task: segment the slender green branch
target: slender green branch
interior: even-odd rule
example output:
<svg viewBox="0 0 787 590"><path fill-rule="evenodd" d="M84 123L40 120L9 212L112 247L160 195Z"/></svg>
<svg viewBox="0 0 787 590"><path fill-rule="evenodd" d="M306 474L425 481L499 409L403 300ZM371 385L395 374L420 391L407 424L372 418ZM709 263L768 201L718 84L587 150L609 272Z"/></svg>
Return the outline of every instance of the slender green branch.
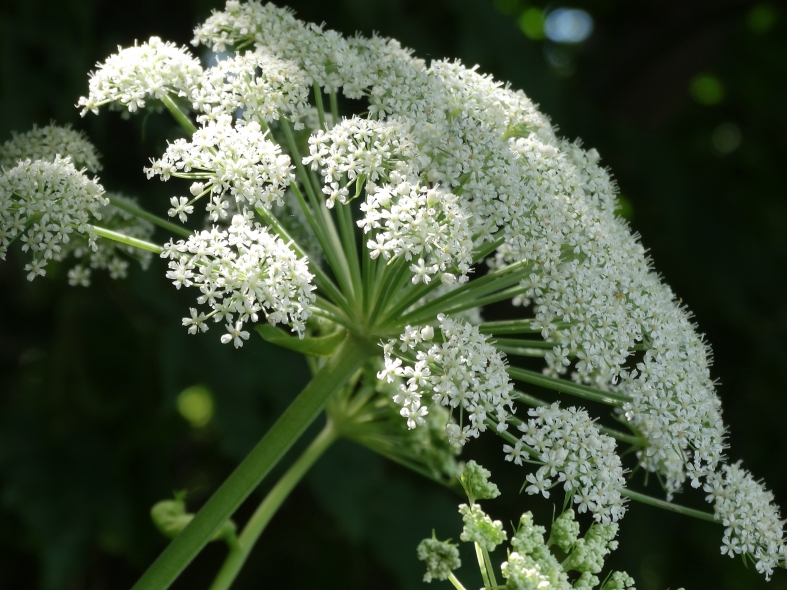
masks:
<svg viewBox="0 0 787 590"><path fill-rule="evenodd" d="M489 341L499 348L507 347L512 348L535 348L552 349L559 344L554 342L550 342L542 340L526 339L513 339L492 337Z"/></svg>
<svg viewBox="0 0 787 590"><path fill-rule="evenodd" d="M346 299L339 289L326 273L322 269L317 261L312 259L289 234L285 228L273 214L263 208L257 208L256 211L283 240L295 251L298 256L308 259L310 264L310 270L314 275L316 284L334 304L340 307L344 313L350 315L351 311Z"/></svg>
<svg viewBox="0 0 787 590"><path fill-rule="evenodd" d="M628 497L633 500L683 515L692 517L710 522L719 523L719 522L712 513L705 512L676 504L656 498L625 488L620 488L621 495Z"/></svg>
<svg viewBox="0 0 787 590"><path fill-rule="evenodd" d="M339 120L339 116L337 96L336 91L332 89L329 94L331 112L333 119L333 123L334 125L338 124Z"/></svg>
<svg viewBox="0 0 787 590"><path fill-rule="evenodd" d="M298 177L303 185L311 204L310 210L294 182L291 186L317 238L329 264L343 292L348 295L352 293L352 283L348 264L332 219L325 206L324 201L317 196L309 174L303 164L293 132L291 124L283 117L280 121Z"/></svg>
<svg viewBox="0 0 787 590"><path fill-rule="evenodd" d="M324 428L304 452L270 491L249 520L239 537L237 543L230 551L225 561L209 589L211 590L225 590L229 589L249 555L259 537L281 505L315 462L331 445L338 436L329 419Z"/></svg>
<svg viewBox="0 0 787 590"><path fill-rule="evenodd" d="M135 206L127 201L117 199L113 197L109 197L110 204L117 208L125 211L135 216L150 222L171 232L186 238L191 236L192 232L185 228L175 224Z"/></svg>
<svg viewBox="0 0 787 590"><path fill-rule="evenodd" d="M362 298L363 289L360 262L358 256L357 244L355 236L355 229L352 216L351 205L349 204L339 204L335 207L337 214L342 243L349 268L351 281L356 299L356 303L362 306Z"/></svg>
<svg viewBox="0 0 787 590"><path fill-rule="evenodd" d="M561 379L546 376L536 372L516 367L507 367L508 374L514 379L549 389L605 404L615 406L622 406L625 402L630 401L629 397L624 395L612 392L608 392L587 386L574 383Z"/></svg>
<svg viewBox="0 0 787 590"><path fill-rule="evenodd" d="M364 363L375 347L366 341L349 333L346 339L336 352L320 370L249 454L207 502L191 522L170 544L134 586L132 590L163 590L169 587L183 570L195 557L221 526L235 511L319 414L326 403Z"/></svg>
<svg viewBox="0 0 787 590"><path fill-rule="evenodd" d="M196 127L188 117L168 94L164 94L161 99L164 104L181 127L191 136L197 129Z"/></svg>
<svg viewBox="0 0 787 590"><path fill-rule="evenodd" d="M327 130L327 127L325 117L325 113L323 104L322 93L320 86L314 81L313 86L314 94L320 128L322 130Z"/></svg>
<svg viewBox="0 0 787 590"><path fill-rule="evenodd" d="M163 253L163 247L153 243L126 235L118 232L93 225L94 226L90 226L93 233L97 235L126 245L158 254Z"/></svg>
<svg viewBox="0 0 787 590"><path fill-rule="evenodd" d="M520 282L529 270L526 266L527 262L521 262L488 274L481 278L470 281L443 295L401 318L404 323L418 323L432 317L441 312L449 313L454 309L460 310L479 305L490 293L507 293L506 289ZM394 317L394 313L389 312L386 317Z"/></svg>
<svg viewBox="0 0 787 590"><path fill-rule="evenodd" d="M448 580L452 583L456 590L466 590L466 589L456 577L453 573L452 571L448 576Z"/></svg>
<svg viewBox="0 0 787 590"><path fill-rule="evenodd" d="M498 321L486 322L482 323L478 327L480 333L484 334L505 335L541 333L542 329L541 323L534 319L520 319L518 320Z"/></svg>
<svg viewBox="0 0 787 590"><path fill-rule="evenodd" d="M492 590L493 587L485 561L483 551L479 544L480 543L475 542L474 545L477 558L485 589L486 590Z"/></svg>
<svg viewBox="0 0 787 590"><path fill-rule="evenodd" d="M487 569L488 575L493 589L498 587L495 571L488 552L486 548L482 548L484 562Z"/></svg>

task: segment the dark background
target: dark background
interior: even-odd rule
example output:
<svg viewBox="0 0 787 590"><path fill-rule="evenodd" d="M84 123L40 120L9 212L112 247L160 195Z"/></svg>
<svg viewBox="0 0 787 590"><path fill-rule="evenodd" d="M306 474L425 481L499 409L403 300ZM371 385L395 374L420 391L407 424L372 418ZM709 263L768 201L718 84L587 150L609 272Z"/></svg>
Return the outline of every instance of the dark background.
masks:
<svg viewBox="0 0 787 590"><path fill-rule="evenodd" d="M732 460L740 459L787 506L785 419L787 415L787 196L783 179L787 150L787 16L784 5L741 1L619 1L532 3L516 0L392 0L300 1L290 3L300 16L348 33L377 31L397 38L427 58L456 57L526 91L565 135L597 148L619 182L626 213L667 282L691 309L715 352L714 375L724 404ZM189 489L189 506L198 508L304 384L305 366L300 359L254 340L237 352L218 343L218 332L190 338L179 323L194 295L173 290L156 260L150 273L135 270L124 283L97 276L91 289L68 288L62 270L29 284L12 253L0 267L0 588L57 590L128 588L165 544L146 516L151 505L180 489ZM145 181L141 169L176 132L165 116L138 117L125 122L114 112L80 119L73 105L87 90L87 72L120 46L157 35L184 45L217 2L202 0L164 4L155 1L9 0L0 5L0 141L51 119L85 130L104 155L103 185L138 197L145 207L164 214L170 193L166 184ZM459 536L458 498L351 444L341 442L329 451L275 517L235 587L421 588L422 565L415 560L415 545L435 527L440 537ZM718 554L722 528L635 504L622 523L621 546L611 561L635 577L639 590L725 588L787 588L787 573L778 569L769 585L752 569ZM470 447L468 456L485 457L504 493L504 501L488 506L494 517L509 519L534 506L542 520L550 518L551 504L517 496L522 474L502 468L498 442ZM584 8L594 19L593 35L578 45L564 46L533 37L533 9ZM192 384L207 387L216 409L208 426L193 429L176 411L177 394ZM211 545L175 586L179 588L206 588L225 551ZM468 554L460 576L472 588L474 563ZM702 507L701 494L686 493L678 501ZM240 522L253 510L259 495L237 515Z"/></svg>

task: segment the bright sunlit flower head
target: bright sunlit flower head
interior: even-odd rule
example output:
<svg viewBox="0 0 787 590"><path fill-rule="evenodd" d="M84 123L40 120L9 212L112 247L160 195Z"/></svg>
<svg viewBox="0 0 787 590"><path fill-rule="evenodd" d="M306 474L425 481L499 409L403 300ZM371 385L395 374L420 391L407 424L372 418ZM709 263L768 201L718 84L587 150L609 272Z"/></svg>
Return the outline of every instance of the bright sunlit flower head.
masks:
<svg viewBox="0 0 787 590"><path fill-rule="evenodd" d="M118 48L119 52L111 56L91 74L89 96L79 98L77 106L82 108L82 117L89 112L98 113L98 108L109 103L111 109L122 110L127 114L132 113L146 106L146 100L151 97L160 100L169 94L176 96L186 96L188 90L195 87L202 73L202 68L198 60L184 48L178 48L175 44L162 41L159 37L151 37L148 42L128 48Z"/></svg>
<svg viewBox="0 0 787 590"><path fill-rule="evenodd" d="M227 332L221 339L223 343L232 343L238 349L250 334L241 328L248 322L256 322L261 314L270 324L287 324L299 335L303 335L306 321L311 315L310 307L314 300L313 287L310 282L313 276L308 270L306 261L297 257L280 239L272 235L264 228L240 215L235 215L228 229L222 230L216 227L194 234L187 240L167 244L161 257L170 259L168 277L177 288L196 285L202 294L196 299L199 304L207 304L213 311L204 316L192 308L190 317L183 320L190 333L208 330L206 320L211 319L215 322L225 322Z"/></svg>

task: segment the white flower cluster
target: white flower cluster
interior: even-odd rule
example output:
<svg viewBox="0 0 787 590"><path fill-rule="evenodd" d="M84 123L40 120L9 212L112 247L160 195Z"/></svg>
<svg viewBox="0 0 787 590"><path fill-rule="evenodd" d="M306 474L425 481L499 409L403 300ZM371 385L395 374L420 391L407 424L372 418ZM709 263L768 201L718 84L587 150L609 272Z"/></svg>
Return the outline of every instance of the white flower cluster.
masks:
<svg viewBox="0 0 787 590"><path fill-rule="evenodd" d="M60 126L52 124L40 128L34 125L33 129L25 133L13 133L12 138L0 146L0 167L8 169L13 167L21 160L45 160L52 163L58 155L62 157L69 156L75 168L85 168L92 173L98 172L101 168L97 150L87 139L84 133L73 129L68 126Z"/></svg>
<svg viewBox="0 0 787 590"><path fill-rule="evenodd" d="M310 155L303 162L322 173L325 184L323 191L328 196L327 205L331 209L336 201L347 205L353 183L365 184L366 200L360 207L365 216L356 224L372 237L367 243L371 258L376 259L381 255L387 260L400 257L418 262L409 268L413 273L413 283L428 282L439 272L441 280L448 285L457 283L457 275L451 269L458 273L460 282L465 282L473 259L473 235L469 224L470 214L463 211L459 197L440 187L420 178L418 173L430 160L422 157L409 136L409 124L395 121L382 122L357 118L343 120L328 131L319 131L310 137Z"/></svg>
<svg viewBox="0 0 787 590"><path fill-rule="evenodd" d="M435 334L431 326L417 327L407 326L399 341L391 340L384 345L384 369L378 373L378 378L392 381L396 376L404 379L393 400L402 407L400 414L406 418L409 429L421 425L428 410L421 400L424 394L431 395L433 403L460 410L460 425L449 423L446 432L450 441L462 444L469 438L476 437L487 428L486 419L497 421L498 432L507 429L506 419L514 410L511 394L513 387L508 378L504 358L478 329L468 323L439 314L438 320L443 342L429 345ZM416 353L414 361L410 365L412 353ZM409 364L401 364L403 355Z"/></svg>
<svg viewBox="0 0 787 590"><path fill-rule="evenodd" d="M82 108L82 117L89 111L97 114L100 106L110 104L110 109L123 110L127 113L133 113L139 109L145 107L147 98L161 99L166 95L187 96L188 90L196 86L202 74L202 68L198 59L191 55L186 48L179 48L175 44L163 41L157 37L151 37L148 42L128 48L118 48L118 53L111 56L103 63L98 65L98 70L90 74L89 95L79 99L77 106Z"/></svg>
<svg viewBox="0 0 787 590"><path fill-rule="evenodd" d="M292 180L292 168L289 156L282 154L279 146L271 141L256 121L243 125L233 125L231 115L222 115L195 131L190 141L179 139L169 144L161 160L151 160L152 166L144 169L149 179L158 174L164 182L172 175L198 179L192 185L190 191L194 198L190 201L185 197L173 197L169 216L178 216L182 222L193 212L193 202L209 193L209 204L205 207L212 221L227 217L230 204L224 197L231 196L238 210L243 211L246 207L270 209L273 204L282 205L285 190Z"/></svg>
<svg viewBox="0 0 787 590"><path fill-rule="evenodd" d="M787 553L783 537L785 521L781 519L778 507L773 502L775 497L759 482L755 481L751 474L740 466L739 462L733 465L725 464L720 471L710 476L703 488L709 495L705 498L714 505L715 517L726 527L720 552L730 556L743 555L755 559L757 572L764 573L769 580L775 566L784 566Z"/></svg>
<svg viewBox="0 0 787 590"><path fill-rule="evenodd" d="M226 59L218 59L216 65L205 70L198 85L188 90L188 96L195 110L204 113L197 118L202 123L215 120L221 115L231 115L239 111L243 120L267 124L283 115L293 122L296 130L304 127L301 120L310 110L308 99L310 90L305 74L292 62L280 59L263 47Z"/></svg>
<svg viewBox="0 0 787 590"><path fill-rule="evenodd" d="M75 168L68 157L55 156L53 162L24 160L0 176L0 259L4 259L8 246L17 238L23 243L22 251L31 253L33 260L24 267L29 281L46 274L45 268L50 260L61 260L63 253L63 246L71 240L74 233L81 234L87 238L89 247L95 249L95 236L91 231L90 223L100 217L100 208L108 203L102 187L94 180Z"/></svg>
<svg viewBox="0 0 787 590"><path fill-rule="evenodd" d="M606 524L620 519L626 512L625 504L619 490L625 486L624 471L619 457L615 451L616 442L610 437L600 433L594 422L585 411L574 407L563 409L556 403L550 406L531 408L528 413L531 417L528 421L519 425L518 429L523 433L514 446L505 445L506 459L520 465L524 461L536 461L541 465L537 471L526 476L528 484L525 491L530 494L541 494L546 498L550 497L549 490L561 482L567 494L572 494L579 513L590 511L596 521ZM528 450L534 451L533 456L528 458Z"/></svg>
<svg viewBox="0 0 787 590"><path fill-rule="evenodd" d="M469 215L465 214L459 205L459 198L438 186L432 187L420 186L404 181L394 185L379 186L368 184L366 202L360 205L365 217L356 223L363 228L365 233L371 233L372 237L367 243L370 257L374 260L381 255L387 261L402 257L407 261L416 260L409 268L413 274L412 283L429 283L438 273L443 284L449 286L467 281L473 260L473 237L467 222ZM396 173L391 173L392 180L396 179Z"/></svg>
<svg viewBox="0 0 787 590"><path fill-rule="evenodd" d="M325 185L339 191L339 184L346 178L348 185L355 182L360 176L363 181L370 180L376 183L387 181L392 170L398 172L400 177L408 178L417 175L419 168L419 151L409 137L409 124L394 120L381 122L354 117L342 120L327 131L319 130L309 137L310 156L304 159L304 164L311 165L312 170L320 170L325 180ZM343 204L347 203L347 192L329 199L329 208L338 197L338 201Z"/></svg>
<svg viewBox="0 0 787 590"><path fill-rule="evenodd" d="M661 285L637 239L615 214L615 185L600 165L598 152L557 139L549 123L526 96L455 62L435 61L429 66L391 39L343 39L334 32L298 22L290 11L254 2L243 4L231 1L195 32L194 44L205 43L220 51L229 45L254 44L298 64L311 78L331 90L341 88L348 98L367 97L369 117L406 126L420 158L410 166L421 178L422 187L438 182L459 196L457 203L470 233L483 239L506 238L493 262L498 266L526 260L533 272L523 286L522 303L532 303L545 338L555 341L556 349L547 358L552 373L572 372L574 379L610 389L623 376L619 389L633 398L624 416L648 438L649 446L641 458L644 468L661 473L669 495L679 489L688 472L694 485L715 469L724 452L724 429L714 388L708 376L707 351L669 289ZM649 350L640 367L628 367L634 345L643 344ZM330 200L345 201L349 195L337 177L330 186ZM314 140L329 164L322 133ZM459 244L448 242L454 259L462 259ZM358 142L348 138L342 159ZM356 131L362 140L368 123ZM432 265L424 258L423 269Z"/></svg>
<svg viewBox="0 0 787 590"><path fill-rule="evenodd" d="M335 31L324 30L319 26L296 19L292 10L258 2L241 3L235 0L228 0L223 12L215 11L209 19L195 30L194 45L204 44L209 46L217 53L225 51L227 46L243 46L253 43L255 47L266 47L281 58L296 62L307 75L309 84L315 83L327 90L334 90L344 86L346 94L351 98L359 98L367 84L364 74L368 63L362 54L366 40L361 38L347 40Z"/></svg>
<svg viewBox="0 0 787 590"><path fill-rule="evenodd" d="M261 311L270 324L287 324L302 337L315 298L306 260L298 258L282 240L272 235L264 228L241 215L235 215L227 230L222 231L215 227L192 235L188 240L166 244L161 258L169 258L169 271L166 275L176 287L197 285L201 293L197 300L201 304L206 304L214 310L207 315L191 308L191 317L182 319L190 334L208 330L207 320L211 318L216 322L226 321L227 333L220 339L225 343L232 341L237 349L250 335L242 328L247 321L256 322Z"/></svg>

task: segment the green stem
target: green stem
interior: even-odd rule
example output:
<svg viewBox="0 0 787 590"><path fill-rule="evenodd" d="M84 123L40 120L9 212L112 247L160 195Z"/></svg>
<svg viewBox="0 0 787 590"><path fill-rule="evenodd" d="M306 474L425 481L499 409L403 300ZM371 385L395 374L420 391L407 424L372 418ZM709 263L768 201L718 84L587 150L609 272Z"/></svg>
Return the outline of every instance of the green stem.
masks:
<svg viewBox="0 0 787 590"><path fill-rule="evenodd" d="M323 290L330 300L337 305L349 316L352 312L344 296L326 273L320 268L318 260L313 260L289 234L285 228L273 214L263 208L257 208L256 211L281 238L295 251L298 256L308 259L310 264L310 271L315 275L315 282L319 288Z"/></svg>
<svg viewBox="0 0 787 590"><path fill-rule="evenodd" d="M342 387L363 364L376 347L356 336L350 333L334 355L318 372L249 454L213 495L190 523L170 544L134 586L132 590L163 590L169 587L223 524L236 510L319 414L328 400Z"/></svg>
<svg viewBox="0 0 787 590"><path fill-rule="evenodd" d="M339 116L337 96L336 91L332 89L329 94L331 112L333 119L333 125L339 124Z"/></svg>
<svg viewBox="0 0 787 590"><path fill-rule="evenodd" d="M489 576L484 558L483 551L480 545L476 542L474 543L475 549L476 554L479 565L480 571L482 575L484 585L486 590L491 590L492 584Z"/></svg>
<svg viewBox="0 0 787 590"><path fill-rule="evenodd" d="M117 208L125 211L135 216L150 222L171 232L186 238L191 236L192 232L184 228L159 217L129 203L109 196L110 204Z"/></svg>
<svg viewBox="0 0 787 590"><path fill-rule="evenodd" d="M247 523L239 537L237 545L232 548L209 590L226 590L230 588L262 532L290 493L320 456L326 451L337 438L337 432L329 419L324 428L304 452L270 491Z"/></svg>
<svg viewBox="0 0 787 590"><path fill-rule="evenodd" d="M168 94L164 94L161 99L163 103L167 108L181 127L191 136L197 129L188 117L180 108Z"/></svg>
<svg viewBox="0 0 787 590"><path fill-rule="evenodd" d="M93 225L92 227L92 232L99 236L130 246L155 253L160 255L163 251L163 248L159 245L136 238L131 237L124 234Z"/></svg>
<svg viewBox="0 0 787 590"><path fill-rule="evenodd" d="M623 395L569 382L565 380L546 376L536 372L516 367L508 367L507 371L509 375L513 379L539 386L559 392L568 394L608 405L617 406L621 406L626 402L631 400L628 396Z"/></svg>
<svg viewBox="0 0 787 590"><path fill-rule="evenodd" d="M456 589L457 590L466 590L466 589L456 577L453 573L454 572L451 572L448 577L448 579L453 585Z"/></svg>
<svg viewBox="0 0 787 590"><path fill-rule="evenodd" d="M498 321L484 322L478 326L479 332L483 334L505 335L522 334L537 334L542 332L541 323L530 319L522 319L518 320Z"/></svg>
<svg viewBox="0 0 787 590"><path fill-rule="evenodd" d="M710 522L719 523L713 514L679 505L643 494L626 488L620 488L621 495L628 497L633 500L687 516L696 518Z"/></svg>
<svg viewBox="0 0 787 590"><path fill-rule="evenodd" d="M493 566L488 552L486 548L482 548L484 561L491 584L493 588L497 588L498 586Z"/></svg>
<svg viewBox="0 0 787 590"><path fill-rule="evenodd" d="M322 92L320 86L314 81L313 86L315 100L315 104L317 109L320 128L322 130L327 130L327 127L325 119L325 115L322 96Z"/></svg>

